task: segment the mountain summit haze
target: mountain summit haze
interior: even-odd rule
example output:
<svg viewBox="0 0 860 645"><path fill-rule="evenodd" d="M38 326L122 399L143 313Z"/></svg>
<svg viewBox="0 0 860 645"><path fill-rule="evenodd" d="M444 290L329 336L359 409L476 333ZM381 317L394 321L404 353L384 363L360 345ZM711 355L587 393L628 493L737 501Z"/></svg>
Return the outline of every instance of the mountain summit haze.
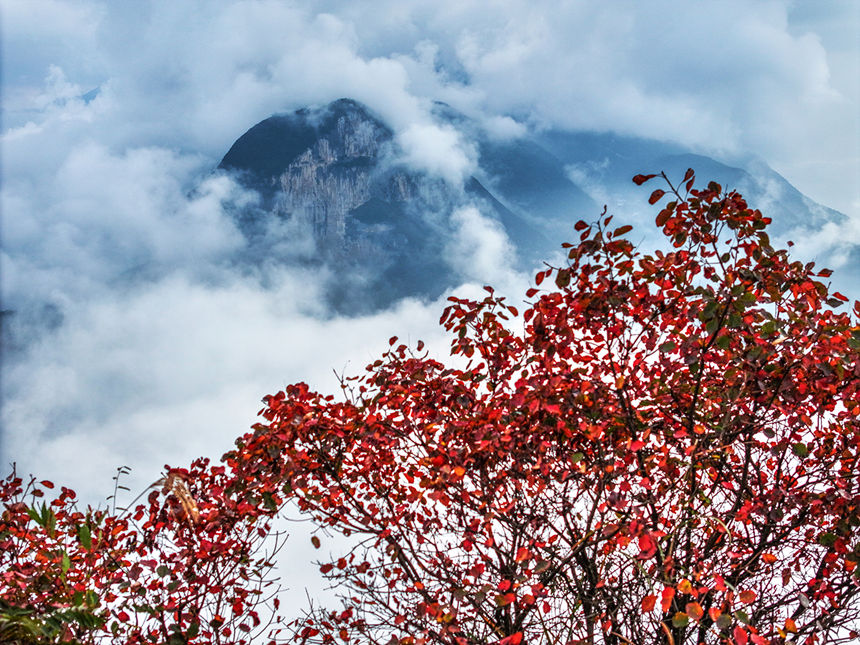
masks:
<svg viewBox="0 0 860 645"><path fill-rule="evenodd" d="M490 280L466 271L455 250L469 244L469 228L491 231L504 242L498 261L517 270L531 269L558 252L560 243L569 239L575 219L596 217L605 203L620 220L637 222L646 196L629 181L637 172L665 172L677 180L692 166L701 179L713 180L747 195L752 205L771 212L777 234L798 235L844 222L846 216L811 201L760 160L751 158L742 163L725 163L674 144L634 137L581 132L526 130L521 136L500 138L446 104L436 103L432 114L441 127L455 128L462 140L477 152L477 165L461 185L407 163L395 129L362 103L346 98L325 105L274 115L258 123L236 140L218 166L260 197L253 205L234 213L251 246L251 255L288 263L325 265L332 273L326 288L328 301L343 313L362 313L386 307L404 297L434 298L468 278ZM279 251L272 251L273 222L278 225ZM847 261L857 263L857 251L849 248Z"/></svg>

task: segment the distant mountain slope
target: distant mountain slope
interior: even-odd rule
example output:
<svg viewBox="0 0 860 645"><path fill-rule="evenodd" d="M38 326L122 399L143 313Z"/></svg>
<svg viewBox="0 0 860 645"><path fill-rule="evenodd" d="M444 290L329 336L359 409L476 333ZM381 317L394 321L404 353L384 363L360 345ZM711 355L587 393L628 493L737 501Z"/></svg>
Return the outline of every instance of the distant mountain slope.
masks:
<svg viewBox="0 0 860 645"><path fill-rule="evenodd" d="M837 211L817 204L803 195L786 180L763 162L752 158L741 163L727 164L703 155L684 150L681 146L653 140L609 134L551 131L538 136L539 143L554 154L569 170L578 170L612 194L630 194L638 191L631 185L630 178L637 173L665 171L670 177L682 177L686 169L692 166L701 180L716 181L727 188L736 189L743 193L750 203L765 208L776 208L769 215L773 217L775 230L784 232L800 224L820 226L828 222L844 221L845 216Z"/></svg>
<svg viewBox="0 0 860 645"><path fill-rule="evenodd" d="M261 208L238 215L244 231L252 240L266 236L265 218L271 217L290 222L297 248L311 241L316 255L300 259L323 262L335 273L329 288L330 301L341 311L361 312L382 307L406 296L437 296L458 282L458 276L445 254L455 232L450 216L454 209L475 206L521 242L522 248L534 253L546 248L548 240L521 215L505 207L474 177L461 189L432 176L413 171L398 162L391 131L362 104L343 98L323 108L274 116L256 125L235 142L218 167L234 173L244 185L261 193Z"/></svg>
<svg viewBox="0 0 860 645"><path fill-rule="evenodd" d="M261 194L260 206L236 214L256 253L271 255L272 221L284 224L277 230L290 238L278 246L280 257L266 259L287 262L318 263L333 271L327 296L339 311L357 313L384 307L405 296L434 297L463 279L451 254L459 231L453 214L463 208L475 208L487 222L505 232L514 249L510 264L525 269L550 256L571 233L573 221L596 216L605 204L622 219L650 225L654 212L645 206L645 193L630 182L634 173L666 171L670 177L679 177L692 166L701 180L714 180L741 191L753 205L769 211L776 233L819 228L845 220L842 214L812 202L765 164L755 160L732 166L669 143L610 134L552 131L506 140L492 137L477 124L442 103L433 108L436 118L457 130L479 150L479 167L462 187L451 186L439 178L410 169L400 161L394 131L365 106L348 98L323 106L271 117L254 126L234 143L218 167L235 175L241 183Z"/></svg>

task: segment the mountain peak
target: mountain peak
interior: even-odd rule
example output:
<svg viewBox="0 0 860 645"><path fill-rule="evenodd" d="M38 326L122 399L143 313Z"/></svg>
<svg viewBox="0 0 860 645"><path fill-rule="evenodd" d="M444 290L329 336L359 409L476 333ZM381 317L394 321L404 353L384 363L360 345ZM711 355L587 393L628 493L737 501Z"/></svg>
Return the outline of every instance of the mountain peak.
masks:
<svg viewBox="0 0 860 645"><path fill-rule="evenodd" d="M442 102L432 105L433 118L457 128L480 152L480 168L460 189L398 161L393 131L365 105L348 97L327 104L272 116L251 128L234 143L218 167L235 173L242 184L261 193L262 206L239 214L240 224L251 239L271 241L269 222L288 222L289 240L277 250L282 261L325 262L333 271L332 302L343 311L359 312L384 306L403 296L435 296L464 277L457 274L468 262L451 258L452 249L472 248L476 241L463 242L468 232L456 215L466 209L479 213L480 226L502 232L511 245L491 263L523 267L520 260L530 263L549 256L560 241L570 236L573 220L595 216L603 203L632 220L648 216L638 206L644 199L629 179L638 172L662 169L678 177L691 165L701 176L741 190L751 202L766 200L782 215L773 224L777 233L815 221L818 226L838 219L838 214L811 203L770 169L733 167L664 142L607 134L562 131L534 132L513 140L498 140L486 134L479 125Z"/></svg>
<svg viewBox="0 0 860 645"><path fill-rule="evenodd" d="M378 153L380 145L392 137L392 131L364 105L352 99L342 98L322 107L300 109L292 113L274 115L253 126L236 141L221 161L218 168L238 172L250 186L269 194L276 187L276 179L302 156L310 154L322 157L329 162L374 158Z"/></svg>

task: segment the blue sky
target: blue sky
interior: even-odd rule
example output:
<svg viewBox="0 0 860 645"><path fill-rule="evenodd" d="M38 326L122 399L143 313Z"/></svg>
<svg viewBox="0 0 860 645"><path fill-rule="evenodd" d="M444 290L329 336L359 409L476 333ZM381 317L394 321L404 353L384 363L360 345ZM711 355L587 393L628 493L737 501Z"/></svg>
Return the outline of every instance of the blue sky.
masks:
<svg viewBox="0 0 860 645"><path fill-rule="evenodd" d="M434 123L429 114L431 100L444 100L504 137L544 126L609 131L674 141L724 159L757 154L808 196L851 217L839 234L860 243L860 2L843 1L731 0L700 2L619 0L615 2L389 0L296 2L184 0L133 2L2 0L2 185L4 306L37 313L49 302L57 324L33 338L22 358L4 370L3 460L74 485L93 496L106 489L114 466L131 465L138 482L151 482L164 462L179 463L203 452L217 457L252 422L261 396L299 379L328 390L336 385L331 369L355 371L374 357L391 334L424 339L444 352L445 341L436 328L440 304L405 303L395 310L355 320L320 319L316 278L264 267L259 275L236 275L223 267L242 240L227 214L228 206L248 197L234 183L207 174L242 131L271 114L347 96L363 101L391 123L411 162L454 181L468 174L476 159L466 143ZM519 278L500 271L493 280L517 287Z"/></svg>

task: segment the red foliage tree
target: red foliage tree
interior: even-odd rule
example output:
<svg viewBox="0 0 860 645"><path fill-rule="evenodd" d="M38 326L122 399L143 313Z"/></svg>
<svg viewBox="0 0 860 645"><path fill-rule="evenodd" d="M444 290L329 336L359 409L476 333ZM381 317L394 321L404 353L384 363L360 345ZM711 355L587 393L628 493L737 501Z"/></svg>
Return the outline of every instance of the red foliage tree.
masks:
<svg viewBox="0 0 860 645"><path fill-rule="evenodd" d="M224 466L211 467L202 458L187 469L173 469L151 488L147 502L123 514L102 509L77 510L75 492L64 487L54 499L47 500L53 482L24 481L14 473L0 484L3 511L0 517L0 643L108 642L129 644L248 643L267 632L276 618L277 603L269 603L271 561L260 548L270 532L269 518L275 509L249 506L242 487Z"/></svg>
<svg viewBox="0 0 860 645"><path fill-rule="evenodd" d="M391 349L360 378L345 380L346 401L316 394L300 383L265 399L264 419L225 458L253 499L294 500L324 533L347 535L355 547L320 568L343 592L341 609L311 612L294 626L299 640L463 644L539 642L556 643L837 643L857 639L860 585L858 577L860 506L860 331L849 315L833 311L847 299L817 280L830 274L790 260L786 251L773 248L765 231L770 220L715 183L697 191L690 170L679 187L653 191L651 204L670 198L656 218L673 249L642 256L625 237L631 227L609 228L611 217L576 224L580 242L569 245L568 265L540 271L523 316L490 289L482 301L452 298L440 321L453 335L452 352L469 363L454 369L392 340Z"/></svg>
<svg viewBox="0 0 860 645"><path fill-rule="evenodd" d="M856 639L860 614L860 454L860 329L849 315L833 311L846 299L817 280L830 274L790 260L786 251L773 249L765 231L769 220L715 183L696 191L691 170L680 187L653 191L650 203L669 197L656 219L674 249L642 256L625 237L631 227L609 228L611 217L576 224L580 241L569 245L568 264L540 271L523 316L490 289L483 301L453 299L440 321L453 335L452 352L463 364L452 368L397 343L361 377L344 380L345 401L317 394L301 383L266 398L263 418L216 467L200 459L188 469L171 469L145 503L126 513L76 509L72 490L40 505L50 482L24 484L15 474L0 485L0 638L30 642L245 643L272 633L257 612L272 561L258 552L272 515L291 502L315 521L321 532L345 535L354 547L319 568L344 593L337 611L313 610L292 625L297 641L478 644L559 643L837 643Z"/></svg>

